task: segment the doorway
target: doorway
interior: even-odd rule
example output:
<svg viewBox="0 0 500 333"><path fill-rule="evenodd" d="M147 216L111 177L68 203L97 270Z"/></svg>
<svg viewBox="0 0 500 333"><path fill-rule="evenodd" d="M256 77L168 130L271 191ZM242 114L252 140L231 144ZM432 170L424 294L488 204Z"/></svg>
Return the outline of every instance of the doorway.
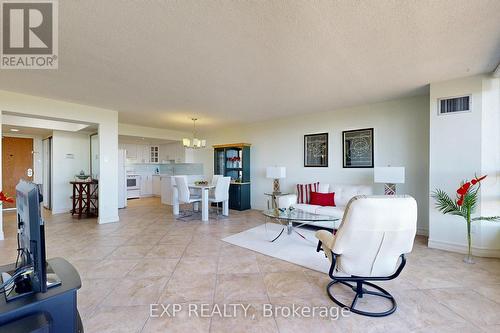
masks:
<svg viewBox="0 0 500 333"><path fill-rule="evenodd" d="M28 181L33 181L33 138L7 137L2 137L2 176L3 192L8 196L15 197L15 190L16 186L21 179ZM3 209L11 209L16 207L15 203L5 203L3 205Z"/></svg>

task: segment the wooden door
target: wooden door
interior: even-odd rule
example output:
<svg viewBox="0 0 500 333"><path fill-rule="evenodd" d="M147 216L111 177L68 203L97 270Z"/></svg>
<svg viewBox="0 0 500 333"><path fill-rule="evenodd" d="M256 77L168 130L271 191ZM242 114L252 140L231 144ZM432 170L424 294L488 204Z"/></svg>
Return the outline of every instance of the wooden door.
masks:
<svg viewBox="0 0 500 333"><path fill-rule="evenodd" d="M33 179L33 139L29 138L3 137L2 142L2 176L3 192L8 196L15 197L15 188L21 178L31 182ZM3 208L14 208L16 204L3 203Z"/></svg>

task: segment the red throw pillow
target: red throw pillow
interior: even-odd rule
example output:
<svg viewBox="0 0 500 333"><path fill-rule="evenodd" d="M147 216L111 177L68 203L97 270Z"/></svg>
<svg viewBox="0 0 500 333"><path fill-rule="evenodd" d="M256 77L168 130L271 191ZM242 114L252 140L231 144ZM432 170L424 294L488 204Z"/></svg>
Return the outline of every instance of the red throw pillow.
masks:
<svg viewBox="0 0 500 333"><path fill-rule="evenodd" d="M334 199L335 193L327 193L311 192L310 195L310 204L314 205L327 206L336 206L335 203Z"/></svg>
<svg viewBox="0 0 500 333"><path fill-rule="evenodd" d="M315 182L317 183L307 184L297 184L297 197L298 195L297 203L302 204L310 204L310 193L319 190L319 182Z"/></svg>

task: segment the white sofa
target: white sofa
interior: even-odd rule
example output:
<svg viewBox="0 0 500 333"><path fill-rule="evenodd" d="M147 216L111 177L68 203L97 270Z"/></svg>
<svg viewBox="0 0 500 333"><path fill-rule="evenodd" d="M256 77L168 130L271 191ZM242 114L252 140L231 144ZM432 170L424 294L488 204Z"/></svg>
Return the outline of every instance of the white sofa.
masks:
<svg viewBox="0 0 500 333"><path fill-rule="evenodd" d="M336 206L323 206L307 204L301 204L297 203L297 195L293 194L282 196L278 198L278 204L279 208L288 208L291 206L296 209L299 209L311 213L336 217L340 220L333 222L315 222L310 224L317 226L331 229L339 227L342 218L347 204L352 197L359 195L373 195L373 187L365 185L328 184L320 183L318 192L323 193L328 193L335 192L334 199Z"/></svg>

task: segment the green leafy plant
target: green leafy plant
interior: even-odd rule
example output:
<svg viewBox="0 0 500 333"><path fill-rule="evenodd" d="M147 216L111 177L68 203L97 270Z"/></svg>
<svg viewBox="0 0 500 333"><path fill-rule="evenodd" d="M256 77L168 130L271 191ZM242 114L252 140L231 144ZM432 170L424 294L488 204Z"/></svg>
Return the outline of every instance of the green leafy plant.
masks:
<svg viewBox="0 0 500 333"><path fill-rule="evenodd" d="M472 222L481 220L488 221L500 221L500 216L484 217L472 217L476 209L478 201L479 192L482 180L486 178L486 175L481 177L476 177L469 181L463 181L456 193L456 200L452 199L446 192L440 189L436 189L432 194L432 196L436 201L436 207L441 213L450 215L461 216L466 221L467 227L468 252L465 261L469 263L473 263L472 256L472 251L471 247L472 243L471 236L471 226Z"/></svg>

